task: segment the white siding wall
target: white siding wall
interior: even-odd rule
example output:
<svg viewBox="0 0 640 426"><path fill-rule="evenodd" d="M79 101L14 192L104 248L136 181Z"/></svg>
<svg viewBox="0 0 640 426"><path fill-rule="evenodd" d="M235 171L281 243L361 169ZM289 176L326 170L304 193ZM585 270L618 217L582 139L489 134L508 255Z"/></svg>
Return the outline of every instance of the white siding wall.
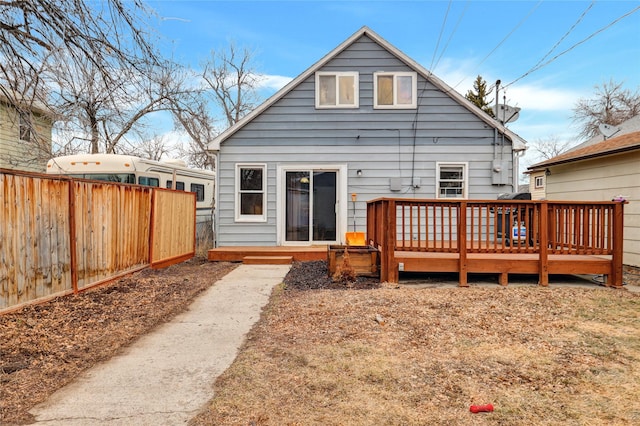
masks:
<svg viewBox="0 0 640 426"><path fill-rule="evenodd" d="M623 262L628 265L640 267L640 150L604 158L582 161L561 166L556 166L551 169L552 173L547 180L547 198L551 200L571 200L608 201L618 195L624 195L629 202L624 208L624 257Z"/></svg>
<svg viewBox="0 0 640 426"><path fill-rule="evenodd" d="M348 194L357 193L356 219L358 231L366 231L366 201L380 197L436 198L436 162L468 162L469 199L496 199L500 192L514 192L511 185L492 185L492 160L503 159L508 166L508 182L512 181L512 156L510 143L498 137L498 145L494 145L495 130L423 78L418 79L418 110L373 110L373 71L411 71L407 66L367 37L363 37L323 67L322 71L359 71L360 105L358 109L315 109L314 76L309 78L257 117L222 144L218 167L219 184L218 213L218 245L275 245L277 240L276 221L276 179L279 166L298 164L342 164L348 171ZM267 163L267 223L235 223L234 216L235 164L240 163ZM402 191L390 191L390 178L401 178ZM352 204L348 200L349 227L353 227ZM412 186L413 179L419 179L419 189ZM362 170L362 177L356 175L356 170Z"/></svg>

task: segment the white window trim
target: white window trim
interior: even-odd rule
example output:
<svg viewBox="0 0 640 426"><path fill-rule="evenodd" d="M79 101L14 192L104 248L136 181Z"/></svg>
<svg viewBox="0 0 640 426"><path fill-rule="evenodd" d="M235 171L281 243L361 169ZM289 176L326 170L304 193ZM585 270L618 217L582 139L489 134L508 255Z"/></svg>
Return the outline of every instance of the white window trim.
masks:
<svg viewBox="0 0 640 426"><path fill-rule="evenodd" d="M321 71L315 73L315 105L316 109L352 109L359 108L359 72L319 72ZM320 105L320 76L336 76L336 105ZM337 79L342 76L350 76L354 78L354 104L339 104L339 90L340 86Z"/></svg>
<svg viewBox="0 0 640 426"><path fill-rule="evenodd" d="M468 162L436 162L436 186L435 190L436 198L439 199L451 200L460 199L468 199L468 191L469 177ZM458 167L461 166L463 167L463 196L454 198L448 197L440 197L440 173L441 167L448 167L450 166Z"/></svg>
<svg viewBox="0 0 640 426"><path fill-rule="evenodd" d="M267 222L267 167L266 163L236 163L235 180L235 222ZM241 214L240 201L240 170L244 168L254 168L256 169L261 168L263 172L262 176L263 180L262 185L263 198L262 215L245 215Z"/></svg>
<svg viewBox="0 0 640 426"><path fill-rule="evenodd" d="M544 176L536 176L534 179L534 188L537 189L544 188L545 185ZM537 183L540 182L540 184Z"/></svg>
<svg viewBox="0 0 640 426"><path fill-rule="evenodd" d="M374 109L417 109L417 72L385 72L381 71L373 73L374 92L373 101ZM394 100L392 105L378 105L378 76L386 76L393 76ZM398 93L397 86L397 77L405 77L408 76L412 77L412 96L413 102L410 104L397 104L397 98Z"/></svg>

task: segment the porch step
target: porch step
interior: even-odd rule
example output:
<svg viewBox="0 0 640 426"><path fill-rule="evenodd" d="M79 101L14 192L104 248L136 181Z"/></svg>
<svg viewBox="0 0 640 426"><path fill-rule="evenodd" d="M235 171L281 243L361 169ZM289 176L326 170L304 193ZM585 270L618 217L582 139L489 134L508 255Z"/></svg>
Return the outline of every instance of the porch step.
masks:
<svg viewBox="0 0 640 426"><path fill-rule="evenodd" d="M293 256L273 256L265 255L263 256L244 256L242 260L243 260L243 264L251 264L256 265L260 264L267 265L291 264L293 260Z"/></svg>

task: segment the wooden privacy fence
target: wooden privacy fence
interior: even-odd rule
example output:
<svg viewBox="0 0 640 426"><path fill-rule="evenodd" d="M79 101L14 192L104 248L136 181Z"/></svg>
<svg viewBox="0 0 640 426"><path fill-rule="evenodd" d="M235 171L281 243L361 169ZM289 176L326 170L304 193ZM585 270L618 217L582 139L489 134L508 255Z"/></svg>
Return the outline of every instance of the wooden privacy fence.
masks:
<svg viewBox="0 0 640 426"><path fill-rule="evenodd" d="M156 188L75 179L64 177L0 170L0 312L26 303L80 291L147 266L161 267L190 258L195 254L195 194Z"/></svg>
<svg viewBox="0 0 640 426"><path fill-rule="evenodd" d="M508 273L539 274L540 285L548 285L548 274L603 274L609 281L609 286L622 287L623 219L623 202L581 202L498 200L418 200L383 198L367 202L367 240L381 250L381 280L397 282L399 270L422 272L456 272L460 274L460 285L467 286L467 272L500 273L500 283L507 285Z"/></svg>

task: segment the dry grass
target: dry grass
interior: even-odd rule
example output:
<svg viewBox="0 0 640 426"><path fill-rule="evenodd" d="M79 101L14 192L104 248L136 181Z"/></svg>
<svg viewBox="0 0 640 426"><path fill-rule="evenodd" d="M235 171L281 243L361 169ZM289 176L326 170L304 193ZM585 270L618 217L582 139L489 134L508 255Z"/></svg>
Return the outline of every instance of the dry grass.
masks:
<svg viewBox="0 0 640 426"><path fill-rule="evenodd" d="M549 289L535 287L427 289L383 288L367 290L278 290L231 368L217 381L211 406L192 422L197 425L523 425L568 425L640 424L640 296L622 290L565 288ZM471 414L469 405L491 403L496 407L493 413Z"/></svg>

